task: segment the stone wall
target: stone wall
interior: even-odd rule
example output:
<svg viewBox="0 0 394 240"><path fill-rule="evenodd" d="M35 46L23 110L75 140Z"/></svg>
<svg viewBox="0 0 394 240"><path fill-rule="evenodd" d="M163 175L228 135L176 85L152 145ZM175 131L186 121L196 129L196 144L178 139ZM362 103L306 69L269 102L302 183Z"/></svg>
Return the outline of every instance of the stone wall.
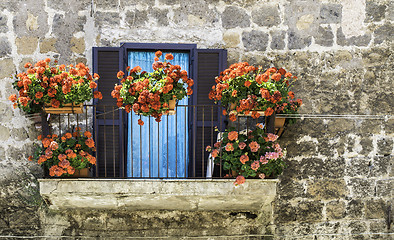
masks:
<svg viewBox="0 0 394 240"><path fill-rule="evenodd" d="M118 46L122 42L196 43L199 48L224 48L228 50L228 64L244 60L257 65L283 67L299 77L295 92L304 102L301 112L305 114L341 114L388 115L386 119L359 119L305 118L288 128L280 141L288 150L288 168L280 179L277 198L274 205L274 236L279 239L378 239L387 239L393 236L393 225L386 222L393 204L393 138L393 69L394 3L389 0L330 0L280 1L256 0L215 1L189 0L80 0L1 0L0 8L0 236L11 235L31 236L51 233L42 230L47 224L73 226L59 234L68 235L80 235L76 230L82 223L87 224L85 234L97 232L104 220L106 226L118 226L122 223L100 212L93 209L91 214L67 212L67 218L47 214L40 197L36 180L42 173L38 167L25 160L32 149L33 141L38 134L29 117L11 107L8 96L12 92L10 75L22 70L23 63L50 57L66 63L84 62L91 66L91 51L93 46ZM221 235L230 229L229 233L236 235L235 228L245 235L263 234L264 229L258 224L259 218L249 218L245 215L232 215L222 213L142 212L127 212L121 218L135 223L124 229L130 233L147 231L149 221L155 226L146 236L172 235L178 229L205 223L214 228L203 225L194 232L185 231L181 234L190 236Z"/></svg>

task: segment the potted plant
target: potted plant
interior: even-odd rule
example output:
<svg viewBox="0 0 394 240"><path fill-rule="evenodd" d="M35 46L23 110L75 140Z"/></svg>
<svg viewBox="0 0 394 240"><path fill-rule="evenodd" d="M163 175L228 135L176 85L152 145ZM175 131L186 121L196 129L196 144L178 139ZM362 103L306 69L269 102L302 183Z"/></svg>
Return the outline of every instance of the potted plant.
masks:
<svg viewBox="0 0 394 240"><path fill-rule="evenodd" d="M162 51L157 51L152 65L153 69L153 72L149 72L141 71L141 67L137 66L133 68L127 67L126 70L129 74L125 74L122 70L118 72L117 77L121 80L121 84L115 86L115 87L111 94L113 98L117 98L117 107L123 107L128 113L132 110L137 114L154 117L157 122L161 122L161 116L170 112L170 106L175 107L175 100L180 100L187 96L192 94L193 90L191 88L195 82L188 77L187 71L181 69L180 65L172 65L169 61L173 59L173 54L166 54L163 62L159 61L162 55ZM141 118L138 122L141 126L144 124Z"/></svg>
<svg viewBox="0 0 394 240"><path fill-rule="evenodd" d="M93 92L93 89L97 87L97 83L95 81L99 79L98 74L91 75L88 68L82 63L78 63L75 67L72 65L57 65L56 63L50 64L51 60L48 58L37 62L34 66L30 63L25 63L26 72L19 73L15 76L15 80L12 84L14 89L18 90L18 94L12 94L9 98L14 104L14 108L18 107L28 114L39 113L44 110L47 113L82 113L82 103L93 98L102 98L101 92L97 91Z"/></svg>
<svg viewBox="0 0 394 240"><path fill-rule="evenodd" d="M214 100L216 103L220 101L221 105L226 108L224 114L229 113L229 118L232 122L236 120L237 115L241 114L250 115L254 118L260 117L260 115L271 116L274 112L281 113L285 113L285 111L291 104L294 97L294 93L290 91L292 84L297 78L290 73L285 71L283 68L279 69L273 67L263 71L262 67L257 67L251 66L246 62L240 62L232 65L224 71L215 79L216 83L209 94L209 98ZM303 102L297 102L299 106Z"/></svg>
<svg viewBox="0 0 394 240"><path fill-rule="evenodd" d="M35 161L43 167L45 171L49 171L49 176L64 176L85 177L89 177L89 168L96 164L96 158L91 153L92 151L96 151L94 140L92 138L92 134L88 131L81 133L80 128L76 128L76 131L72 133L66 133L61 137L54 135L49 135L45 137L41 135L37 138L42 142L37 147L32 156L28 156L30 161Z"/></svg>
<svg viewBox="0 0 394 240"><path fill-rule="evenodd" d="M286 150L282 149L278 143L276 143L278 136L271 133L266 134L262 125L258 123L256 129L252 130L237 132L234 128L226 129L219 138L219 141L215 143L213 147L207 146L206 150L210 152L213 159L216 164L221 164L224 170L230 172L225 176L230 177L236 177L234 184L238 185L244 183L246 178L274 178L283 172L285 166L284 159L286 154Z"/></svg>

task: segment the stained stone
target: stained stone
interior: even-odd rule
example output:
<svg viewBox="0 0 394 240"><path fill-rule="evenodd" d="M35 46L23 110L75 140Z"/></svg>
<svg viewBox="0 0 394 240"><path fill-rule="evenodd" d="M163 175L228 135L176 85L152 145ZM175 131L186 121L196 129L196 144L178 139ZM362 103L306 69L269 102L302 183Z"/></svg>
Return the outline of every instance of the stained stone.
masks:
<svg viewBox="0 0 394 240"><path fill-rule="evenodd" d="M265 33L260 31L254 30L250 32L243 32L242 37L243 44L247 52L248 51L265 51L267 47L268 43L268 34Z"/></svg>
<svg viewBox="0 0 394 240"><path fill-rule="evenodd" d="M10 54L11 54L11 45L7 38L5 37L0 37L0 58L4 57Z"/></svg>
<svg viewBox="0 0 394 240"><path fill-rule="evenodd" d="M284 40L285 40L286 31L277 31L272 33L271 34L272 40L270 45L271 49L279 50L283 50L284 49L286 44Z"/></svg>
<svg viewBox="0 0 394 240"><path fill-rule="evenodd" d="M140 11L136 9L135 10L126 12L126 19L125 19L127 24L132 27L136 27L143 26L147 23L148 19L147 12L145 11Z"/></svg>
<svg viewBox="0 0 394 240"><path fill-rule="evenodd" d="M366 1L366 15L365 22L378 22L384 19L387 7L388 6L384 5L376 4L375 2L371 1Z"/></svg>
<svg viewBox="0 0 394 240"><path fill-rule="evenodd" d="M342 46L353 46L351 45L360 46L367 46L371 40L371 36L370 34L366 34L358 36L354 36L349 38L346 38L342 31L342 27L337 30L337 43Z"/></svg>
<svg viewBox="0 0 394 240"><path fill-rule="evenodd" d="M6 33L8 31L7 20L7 16L2 14L0 14L0 33Z"/></svg>
<svg viewBox="0 0 394 240"><path fill-rule="evenodd" d="M232 28L239 27L245 28L250 26L250 17L246 12L244 9L238 7L232 6L228 6L224 11L222 15L222 26L226 29Z"/></svg>
<svg viewBox="0 0 394 240"><path fill-rule="evenodd" d="M303 36L300 34L295 33L297 32L292 31L288 31L288 48L292 50L295 49L302 49L306 47L310 46L312 38L311 36Z"/></svg>
<svg viewBox="0 0 394 240"><path fill-rule="evenodd" d="M334 36L332 30L330 26L326 27L319 27L318 33L317 33L315 41L318 44L322 46L329 47L333 45L334 39L333 40Z"/></svg>
<svg viewBox="0 0 394 240"><path fill-rule="evenodd" d="M276 6L265 6L252 11L252 18L253 22L260 26L270 27L279 25L281 21L279 14L278 7Z"/></svg>
<svg viewBox="0 0 394 240"><path fill-rule="evenodd" d="M341 23L342 15L342 5L338 4L322 4L320 11L320 23L328 24L335 23Z"/></svg>

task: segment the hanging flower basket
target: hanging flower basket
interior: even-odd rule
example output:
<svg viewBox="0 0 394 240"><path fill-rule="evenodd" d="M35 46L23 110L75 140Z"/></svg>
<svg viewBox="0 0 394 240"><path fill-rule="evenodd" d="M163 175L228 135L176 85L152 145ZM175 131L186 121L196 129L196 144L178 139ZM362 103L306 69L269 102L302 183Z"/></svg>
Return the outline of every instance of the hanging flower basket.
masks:
<svg viewBox="0 0 394 240"><path fill-rule="evenodd" d="M63 107L59 107L57 108L53 107L49 104L46 104L44 108L44 110L46 113L57 114L79 114L83 113L83 105L82 103L77 105L75 105L71 103L67 104L64 104Z"/></svg>

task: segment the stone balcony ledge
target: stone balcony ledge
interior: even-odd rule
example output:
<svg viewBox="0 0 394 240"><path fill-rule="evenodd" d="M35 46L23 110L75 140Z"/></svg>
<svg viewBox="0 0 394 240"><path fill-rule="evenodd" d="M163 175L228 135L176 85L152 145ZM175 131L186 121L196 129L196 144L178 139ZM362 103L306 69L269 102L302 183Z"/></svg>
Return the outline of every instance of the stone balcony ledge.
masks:
<svg viewBox="0 0 394 240"><path fill-rule="evenodd" d="M263 180L259 179L249 179L242 185L236 187L233 183L235 179L222 179L182 180L176 179L172 180L152 179L99 179L89 178L87 179L39 179L40 187L40 193L51 209L84 208L105 209L150 210L172 210L195 211L212 211L216 210L245 211L260 210L263 208L269 208L276 195L276 187L278 180L274 179Z"/></svg>

